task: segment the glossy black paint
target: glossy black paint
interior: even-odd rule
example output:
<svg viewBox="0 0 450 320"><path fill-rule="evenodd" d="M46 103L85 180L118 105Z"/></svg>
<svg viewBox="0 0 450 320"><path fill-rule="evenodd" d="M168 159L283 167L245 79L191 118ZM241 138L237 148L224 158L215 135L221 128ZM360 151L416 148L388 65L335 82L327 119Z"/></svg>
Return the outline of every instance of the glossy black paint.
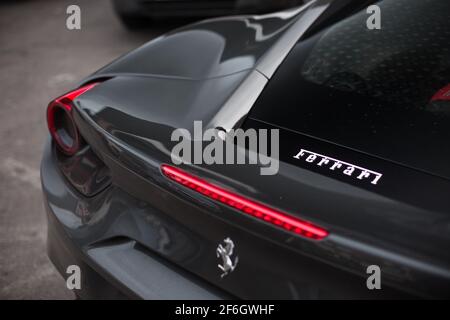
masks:
<svg viewBox="0 0 450 320"><path fill-rule="evenodd" d="M55 153L58 162L58 166L65 177L76 190L87 197L91 197L101 192L111 184L111 179L109 170L88 145L86 146L75 155L69 157L59 152Z"/></svg>
<svg viewBox="0 0 450 320"><path fill-rule="evenodd" d="M230 75L206 80L196 80L146 76L120 76L105 82L97 88L98 95L102 97L102 101L97 101L97 96L85 95L86 102L78 105L96 122L112 135L126 139L136 137L151 137L155 134L147 124L149 120L161 127L180 128L192 129L194 120L202 119L206 123L215 117L229 97L249 74L247 70ZM128 103L131 96L134 100L133 104ZM128 119L123 122L124 118Z"/></svg>
<svg viewBox="0 0 450 320"><path fill-rule="evenodd" d="M80 293L81 297L182 298L250 298L256 299L377 298L450 297L449 212L450 204L447 197L449 182L445 179L286 128L269 123L256 115L263 105L264 91L243 128L280 128L280 172L273 176L260 176L258 166L184 165L182 169L220 186L326 228L331 234L322 242L302 238L240 213L177 184L162 175L160 165L171 162L170 155L174 143L170 138L174 129L183 128L191 130L194 120L208 121L219 111L229 95L237 90L263 52L252 51L250 63L242 63L246 50L245 45L228 56L225 50L212 51L207 60L210 67L200 72L189 65L198 63L193 55L184 59L174 52L173 63L159 66L147 65L158 53L149 45L96 73L86 81L106 76L114 76L75 100L75 120L81 133L101 164L108 168L111 184L104 190L90 197L83 196L66 181L53 143L49 142L44 153L41 174L49 221L49 255L62 274L68 264L80 264L89 276ZM381 172L385 175L377 187L303 164L292 158L302 147ZM240 261L235 271L222 280L217 266L216 247L226 237L233 238ZM382 269L382 290L368 290L366 268L374 263ZM234 57L240 63L223 65L224 57ZM168 277L179 277L180 288L174 287ZM284 113L285 118L293 118L292 113ZM206 23L214 27L219 21ZM180 43L186 34L181 31ZM201 44L196 50L203 52Z"/></svg>
<svg viewBox="0 0 450 320"><path fill-rule="evenodd" d="M120 74L147 75L193 79L204 79L224 76L254 68L257 63L283 34L290 25L298 19L298 15L288 13L283 15L275 14L270 14L262 16L241 16L221 18L199 22L170 32L113 62L93 75L94 77L116 75Z"/></svg>

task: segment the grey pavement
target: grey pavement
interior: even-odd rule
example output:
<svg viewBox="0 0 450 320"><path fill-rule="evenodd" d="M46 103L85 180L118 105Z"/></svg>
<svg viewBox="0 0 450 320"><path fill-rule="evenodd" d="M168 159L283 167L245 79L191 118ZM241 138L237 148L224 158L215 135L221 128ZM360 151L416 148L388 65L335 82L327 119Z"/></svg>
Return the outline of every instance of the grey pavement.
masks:
<svg viewBox="0 0 450 320"><path fill-rule="evenodd" d="M0 4L0 276L0 299L74 299L73 294L65 286L65 282L51 264L46 255L46 223L39 179L40 158L44 142L48 135L45 118L46 106L51 99L71 89L83 78L112 60L160 34L161 28L133 33L124 29L114 14L110 2L106 0L87 1L39 0L24 0L8 1L2 0ZM81 7L81 30L70 31L66 29L66 7L72 3Z"/></svg>

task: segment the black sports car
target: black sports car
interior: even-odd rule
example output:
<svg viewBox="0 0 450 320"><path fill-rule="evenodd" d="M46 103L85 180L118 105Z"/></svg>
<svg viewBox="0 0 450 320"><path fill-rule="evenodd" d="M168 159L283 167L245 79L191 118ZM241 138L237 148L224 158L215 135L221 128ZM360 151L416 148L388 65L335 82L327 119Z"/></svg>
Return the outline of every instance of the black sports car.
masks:
<svg viewBox="0 0 450 320"><path fill-rule="evenodd" d="M446 0L421 0L343 1L315 0L302 7L272 14L212 19L175 30L114 61L81 82L79 87L49 103L47 118L51 135L44 151L41 173L48 218L48 255L64 277L69 265L78 265L82 272L81 288L75 293L82 298L212 299L232 298L259 299L307 299L450 298L450 2ZM374 11L381 13L381 29L368 27ZM244 139L229 139L230 134L244 133ZM221 154L222 142L231 147Z"/></svg>

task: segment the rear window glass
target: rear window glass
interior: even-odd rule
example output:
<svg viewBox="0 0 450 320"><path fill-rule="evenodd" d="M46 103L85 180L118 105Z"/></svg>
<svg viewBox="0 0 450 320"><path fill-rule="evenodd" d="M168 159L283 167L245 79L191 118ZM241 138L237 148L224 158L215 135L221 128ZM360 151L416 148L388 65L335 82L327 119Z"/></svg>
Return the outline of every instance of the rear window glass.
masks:
<svg viewBox="0 0 450 320"><path fill-rule="evenodd" d="M450 177L450 0L383 0L375 3L381 8L381 30L369 30L366 24L369 14L363 10L299 42L275 75L253 109L250 116L259 119L382 157Z"/></svg>
<svg viewBox="0 0 450 320"><path fill-rule="evenodd" d="M334 89L356 93L372 98L376 98L408 108L424 108L439 89L450 83L449 73L450 69L450 1L446 0L392 0L380 2L382 30L367 30L366 21L369 15L363 11L337 24L323 33L301 66L301 75L307 81Z"/></svg>

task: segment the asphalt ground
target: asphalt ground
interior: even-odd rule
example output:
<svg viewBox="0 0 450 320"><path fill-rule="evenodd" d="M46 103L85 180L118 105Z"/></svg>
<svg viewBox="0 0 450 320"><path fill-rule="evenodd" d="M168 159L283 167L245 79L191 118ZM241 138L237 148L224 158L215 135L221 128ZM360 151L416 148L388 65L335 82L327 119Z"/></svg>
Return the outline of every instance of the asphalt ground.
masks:
<svg viewBox="0 0 450 320"><path fill-rule="evenodd" d="M4 1L0 2L0 280L0 299L74 299L73 293L66 288L65 282L49 261L46 252L46 220L42 198L39 174L40 159L44 143L48 136L45 117L46 108L50 100L73 88L80 80L124 53L139 46L172 27L166 25L136 32L127 31L116 17L109 0L83 1L45 0L25 0ZM66 8L73 3L81 7L81 30L67 30L66 25Z"/></svg>

